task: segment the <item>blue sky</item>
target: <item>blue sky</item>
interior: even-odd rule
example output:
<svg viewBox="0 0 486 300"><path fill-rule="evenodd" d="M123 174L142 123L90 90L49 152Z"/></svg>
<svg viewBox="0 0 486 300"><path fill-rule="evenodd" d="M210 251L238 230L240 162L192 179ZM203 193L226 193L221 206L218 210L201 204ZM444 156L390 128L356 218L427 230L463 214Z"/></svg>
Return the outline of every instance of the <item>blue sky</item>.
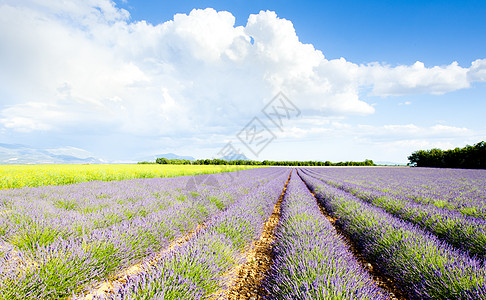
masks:
<svg viewBox="0 0 486 300"><path fill-rule="evenodd" d="M483 18L486 13L486 4L482 0L474 1L396 1L384 0L356 1L344 0L342 1L127 1L129 2L117 1L118 5L129 10L133 20L146 20L154 24L169 20L177 13L188 13L195 8L203 9L208 7L231 12L236 18L236 25L246 25L249 14L256 14L263 10L274 10L279 17L291 20L302 42L312 44L330 58L344 57L356 63L366 63L376 61L383 61L392 64L411 64L419 60L430 66L448 64L455 59L462 65L467 65L485 53L486 43L483 38L486 31L486 23Z"/></svg>
<svg viewBox="0 0 486 300"><path fill-rule="evenodd" d="M0 143L18 143L46 149L71 147L109 161L134 161L160 153L172 152L199 158L216 157L229 142L251 159L300 160L365 160L404 162L412 151L431 147L448 148L472 144L486 139L486 126L483 120L486 109L486 3L482 1L150 1L69 0L62 5L52 0L20 1L0 0ZM254 117L268 122L261 110L281 91L302 113L298 116L289 115L281 129L266 123L275 138L257 155L237 136Z"/></svg>

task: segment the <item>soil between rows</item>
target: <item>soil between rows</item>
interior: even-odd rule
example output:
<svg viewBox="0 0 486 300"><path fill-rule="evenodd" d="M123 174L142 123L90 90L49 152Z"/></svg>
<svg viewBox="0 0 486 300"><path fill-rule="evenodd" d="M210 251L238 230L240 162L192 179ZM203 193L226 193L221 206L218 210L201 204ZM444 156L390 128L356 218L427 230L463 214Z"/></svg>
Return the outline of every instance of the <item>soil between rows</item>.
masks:
<svg viewBox="0 0 486 300"><path fill-rule="evenodd" d="M281 214L281 205L283 201L285 193L293 171L293 168L290 172L288 179L269 219L265 222L263 231L258 241L255 242L246 254L246 263L238 266L230 273L234 274L232 279L228 285L229 289L213 297L217 299L240 300L252 300L263 299L262 297L265 293L260 284L262 280L272 264L273 254L272 249L275 239L275 232L276 228L279 223Z"/></svg>
<svg viewBox="0 0 486 300"><path fill-rule="evenodd" d="M353 255L365 270L366 270L371 274L372 278L377 285L390 294L390 299L395 300L406 300L407 298L405 293L399 289L392 278L382 273L377 266L377 263L373 261L367 260L359 250L356 243L350 238L338 223L338 218L332 216L319 201L315 194L298 173L298 175L305 184L309 191L315 199L321 212L332 225L338 234L337 237L341 239L346 244Z"/></svg>

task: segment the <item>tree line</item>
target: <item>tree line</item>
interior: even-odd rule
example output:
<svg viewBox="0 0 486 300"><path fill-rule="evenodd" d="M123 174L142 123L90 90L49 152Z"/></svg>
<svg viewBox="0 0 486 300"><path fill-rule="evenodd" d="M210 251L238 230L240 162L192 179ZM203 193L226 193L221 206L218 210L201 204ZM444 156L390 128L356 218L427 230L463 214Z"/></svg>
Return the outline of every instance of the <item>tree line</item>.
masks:
<svg viewBox="0 0 486 300"><path fill-rule="evenodd" d="M250 165L273 166L373 166L375 165L373 161L367 159L361 162L349 161L343 162L333 163L329 161L321 162L323 161L275 161L265 160L261 161L247 160L231 160L229 161L221 159L201 159L193 161L177 159L157 158L154 164L174 164L211 165ZM151 164L151 162L141 162L138 164Z"/></svg>
<svg viewBox="0 0 486 300"><path fill-rule="evenodd" d="M410 162L409 165L420 167L454 168L479 169L486 169L486 142L482 141L472 146L468 145L462 148L457 147L457 148L449 150L443 150L435 148L428 150L420 150L412 153L408 158Z"/></svg>

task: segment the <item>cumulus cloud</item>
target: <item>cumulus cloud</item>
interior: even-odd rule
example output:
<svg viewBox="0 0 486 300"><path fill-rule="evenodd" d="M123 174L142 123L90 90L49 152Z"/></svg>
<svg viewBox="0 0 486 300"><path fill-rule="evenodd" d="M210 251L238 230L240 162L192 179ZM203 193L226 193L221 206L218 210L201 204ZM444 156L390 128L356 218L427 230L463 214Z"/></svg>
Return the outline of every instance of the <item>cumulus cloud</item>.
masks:
<svg viewBox="0 0 486 300"><path fill-rule="evenodd" d="M212 9L194 10L189 14L176 14L172 20L159 24L150 24L144 21L131 21L128 11L117 8L115 3L109 0L73 0L60 2L54 0L4 1L0 2L0 92L0 126L2 130L32 131L69 130L81 127L88 131L103 130L149 136L211 133L224 135L231 129L233 133L259 112L277 92L282 91L309 117L361 114L366 115L374 112L374 108L360 98L360 91L365 87L370 87L373 95L386 96L422 93L438 94L469 87L472 81L486 81L486 60L475 60L469 69L461 67L455 62L447 66L426 67L420 62L407 66L391 66L379 64L359 65L341 58L329 60L312 45L300 42L291 21L279 18L274 12L268 11L249 16L246 26L235 26L235 18L231 13Z"/></svg>

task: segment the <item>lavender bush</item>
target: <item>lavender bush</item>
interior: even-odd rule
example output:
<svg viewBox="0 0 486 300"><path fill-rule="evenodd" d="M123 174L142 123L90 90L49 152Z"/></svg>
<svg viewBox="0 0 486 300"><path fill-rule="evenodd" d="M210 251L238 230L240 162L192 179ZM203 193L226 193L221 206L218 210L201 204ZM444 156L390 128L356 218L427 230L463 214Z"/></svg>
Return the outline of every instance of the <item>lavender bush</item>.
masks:
<svg viewBox="0 0 486 300"><path fill-rule="evenodd" d="M267 299L388 299L388 295L376 285L369 274L360 266L331 224L320 211L315 199L300 178L294 173L288 186L282 206L282 216L277 231L276 238L274 263L269 271L268 277L264 280L263 285L268 294Z"/></svg>
<svg viewBox="0 0 486 300"><path fill-rule="evenodd" d="M175 239L184 235L215 214L226 209L233 202L278 174L276 169L254 169L239 172L199 176L215 176L219 186L194 186L192 190L187 190L188 177L128 180L117 182L92 182L66 186L31 188L0 191L0 247L0 299L57 299L78 292L91 283L136 263L162 249Z"/></svg>
<svg viewBox="0 0 486 300"><path fill-rule="evenodd" d="M421 168L371 167L364 168L336 168L314 169L308 168L309 171L317 171L320 175L332 180L336 179L366 187L377 189L395 196L404 197L421 204L427 204L446 209L456 211L468 216L486 219L486 170Z"/></svg>
<svg viewBox="0 0 486 300"><path fill-rule="evenodd" d="M307 175L301 174L302 178L315 193L327 210L339 219L339 223L357 244L366 256L371 260L376 261L384 273L394 278L400 287L409 295L410 299L486 299L486 272L484 260L474 259L463 252L456 249L432 235L411 224L392 216L380 208L375 207L352 195Z"/></svg>
<svg viewBox="0 0 486 300"><path fill-rule="evenodd" d="M237 265L245 262L244 253L248 249L252 242L260 236L263 230L264 223L271 214L289 175L289 169L277 168L279 176L243 197L222 214L213 218L207 227L189 242L163 257L154 265L145 265L145 272L129 277L128 283L118 287L115 293L106 297L110 299L206 299L219 290L226 287L227 281L225 274ZM105 299L104 295L98 299Z"/></svg>
<svg viewBox="0 0 486 300"><path fill-rule="evenodd" d="M206 299L219 294L227 287L229 272L237 265L245 262L245 252L259 236L279 197L290 170L286 168L263 168L230 173L172 178L127 180L118 182L92 182L66 186L16 189L0 191L0 299L58 299L85 295L95 284L141 261L145 273L129 276L126 284L117 286L108 299ZM485 233L486 207L486 170L445 170L397 168L306 168L297 170L307 186L313 189L322 205L338 219L337 224L357 243L358 247L369 260L375 261L382 272L393 278L410 299L486 299ZM388 296L373 284L368 273L362 269L342 242L329 222L322 216L313 198L294 172L282 206L282 217L275 246L275 263L263 284L273 299L380 299ZM176 239L184 236L203 222L207 225L187 242L153 262L154 256Z"/></svg>
<svg viewBox="0 0 486 300"><path fill-rule="evenodd" d="M403 195L380 191L379 189L367 187L357 184L346 182L346 178L336 178L330 179L326 176L325 172L306 169L301 172L322 180L326 183L348 192L365 201L382 208L393 215L417 225L449 243L468 252L472 255L476 255L484 258L486 254L486 220L465 215L458 211L438 207L431 204L418 203Z"/></svg>

